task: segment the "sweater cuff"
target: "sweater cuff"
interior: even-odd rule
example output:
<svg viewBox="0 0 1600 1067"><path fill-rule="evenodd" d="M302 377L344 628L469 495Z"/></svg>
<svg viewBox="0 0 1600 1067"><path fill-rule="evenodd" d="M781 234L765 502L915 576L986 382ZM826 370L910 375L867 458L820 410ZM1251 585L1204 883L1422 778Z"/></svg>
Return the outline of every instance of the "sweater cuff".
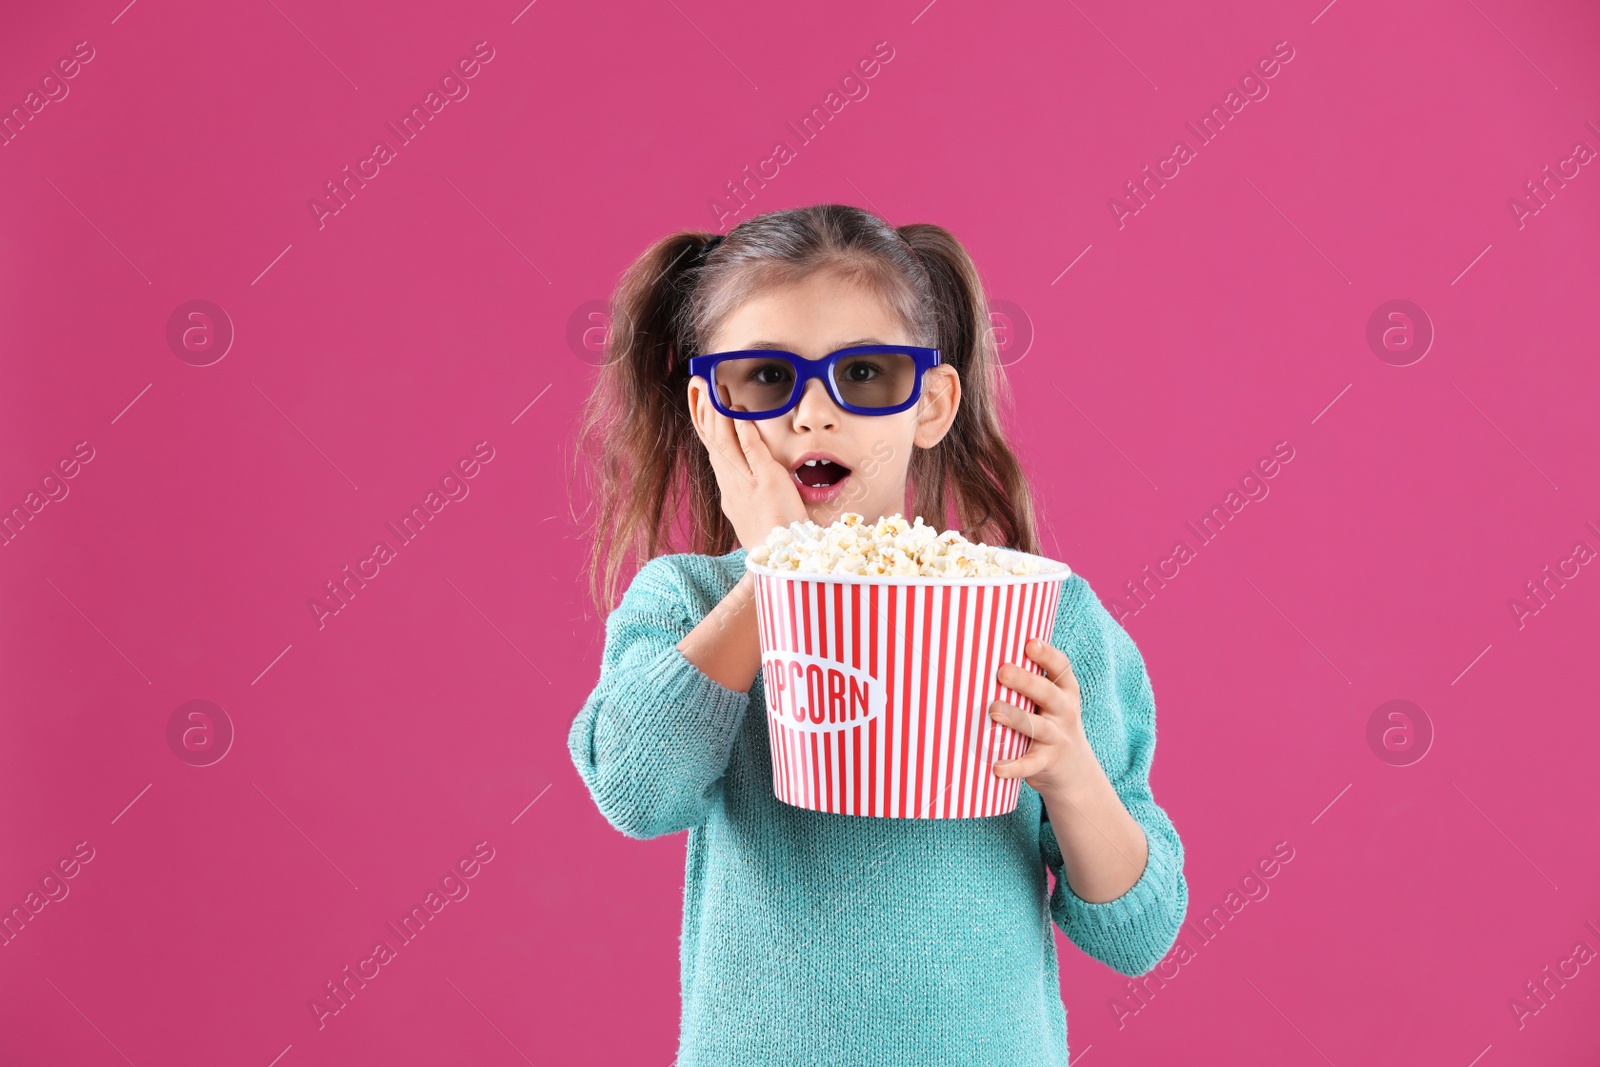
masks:
<svg viewBox="0 0 1600 1067"><path fill-rule="evenodd" d="M1174 944L1182 915L1173 916L1175 907L1180 908L1175 859L1165 839L1145 829L1148 856L1141 876L1123 895L1109 902L1091 903L1075 894L1064 876L1057 881L1063 927L1073 933L1073 941L1100 958L1104 955L1138 961L1158 961ZM1047 829L1053 835L1053 825Z"/></svg>
<svg viewBox="0 0 1600 1067"><path fill-rule="evenodd" d="M707 816L709 803L727 767L749 696L726 688L704 674L677 649L669 646L643 665L619 669L598 702L581 712L569 737L569 749L602 814L619 830L632 838L647 839L702 824Z"/></svg>
<svg viewBox="0 0 1600 1067"><path fill-rule="evenodd" d="M707 720L717 727L713 732L718 736L730 730L740 718L750 699L750 692L730 689L707 675L674 645L670 650L669 657L673 678L681 678L668 700L686 700L708 709Z"/></svg>

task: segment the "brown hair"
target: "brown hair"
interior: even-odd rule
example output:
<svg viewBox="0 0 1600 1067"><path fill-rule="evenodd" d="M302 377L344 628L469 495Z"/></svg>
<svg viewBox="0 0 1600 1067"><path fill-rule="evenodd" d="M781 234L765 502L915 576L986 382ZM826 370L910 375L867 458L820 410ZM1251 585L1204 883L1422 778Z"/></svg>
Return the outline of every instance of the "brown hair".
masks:
<svg viewBox="0 0 1600 1067"><path fill-rule="evenodd" d="M957 414L945 437L931 449L915 449L909 465L910 513L943 530L952 508L964 537L1038 553L1031 493L1000 425L999 404L1011 396L996 354L987 304L975 264L954 235L934 224L912 224L895 228L867 211L847 205L818 205L762 214L740 222L706 255L713 234L685 230L658 240L624 272L610 302L611 329L598 379L580 414L577 456L588 468L595 510L589 529L588 588L603 617L615 605L620 571L673 549L675 527L681 527L689 551L720 556L739 547L735 531L721 509L714 470L693 426L686 401L687 361L739 305L766 287L797 282L820 270L830 270L882 296L918 343L939 348L963 387Z"/></svg>

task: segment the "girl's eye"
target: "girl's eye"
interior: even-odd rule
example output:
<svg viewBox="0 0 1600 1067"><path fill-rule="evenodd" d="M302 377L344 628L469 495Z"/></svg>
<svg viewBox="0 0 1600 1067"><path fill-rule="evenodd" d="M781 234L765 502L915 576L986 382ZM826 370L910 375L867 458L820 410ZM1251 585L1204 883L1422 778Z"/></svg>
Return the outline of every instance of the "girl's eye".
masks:
<svg viewBox="0 0 1600 1067"><path fill-rule="evenodd" d="M767 385L778 385L786 381L789 375L789 368L785 365L770 364L754 368L750 375L750 380L756 384Z"/></svg>
<svg viewBox="0 0 1600 1067"><path fill-rule="evenodd" d="M871 381L882 374L882 369L873 364L858 360L848 365L845 370L845 377L848 382L862 383Z"/></svg>

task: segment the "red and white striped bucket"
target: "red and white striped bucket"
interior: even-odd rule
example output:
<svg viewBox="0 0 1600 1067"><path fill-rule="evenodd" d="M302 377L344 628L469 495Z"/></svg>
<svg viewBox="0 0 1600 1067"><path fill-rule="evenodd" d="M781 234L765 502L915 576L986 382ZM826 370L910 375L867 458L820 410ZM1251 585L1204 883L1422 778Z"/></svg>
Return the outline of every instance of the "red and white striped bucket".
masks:
<svg viewBox="0 0 1600 1067"><path fill-rule="evenodd" d="M1055 560L1046 573L982 578L872 577L778 571L747 561L754 578L775 793L782 802L814 811L895 818L966 818L1005 814L1016 808L1021 779L994 776L993 763L1025 754L1032 739L991 719L987 708L997 698L1032 712L1033 703L995 680L999 665L1008 661L1040 674L1022 650L1031 636L1050 642L1062 585L1072 572Z"/></svg>

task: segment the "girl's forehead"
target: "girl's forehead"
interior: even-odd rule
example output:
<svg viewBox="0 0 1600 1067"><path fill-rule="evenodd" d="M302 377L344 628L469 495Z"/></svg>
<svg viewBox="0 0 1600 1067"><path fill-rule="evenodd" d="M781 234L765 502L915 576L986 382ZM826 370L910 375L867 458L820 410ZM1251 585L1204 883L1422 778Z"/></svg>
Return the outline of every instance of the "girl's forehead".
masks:
<svg viewBox="0 0 1600 1067"><path fill-rule="evenodd" d="M758 290L732 310L723 321L718 332L723 341L716 347L821 347L830 350L856 343L912 343L893 308L877 294L828 274L818 274L798 282Z"/></svg>

